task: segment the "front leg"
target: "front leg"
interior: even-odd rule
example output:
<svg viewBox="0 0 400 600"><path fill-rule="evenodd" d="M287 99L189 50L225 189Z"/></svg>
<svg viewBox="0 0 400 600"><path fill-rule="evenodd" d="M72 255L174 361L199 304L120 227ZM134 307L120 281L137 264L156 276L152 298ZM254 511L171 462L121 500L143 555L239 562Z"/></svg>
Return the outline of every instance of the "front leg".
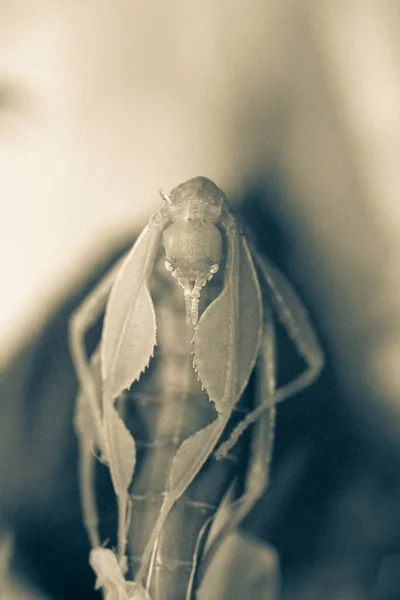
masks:
<svg viewBox="0 0 400 600"><path fill-rule="evenodd" d="M85 347L85 335L90 328L104 311L108 296L116 276L125 258L124 255L111 269L94 289L84 300L71 316L69 324L69 341L70 351L77 377L83 403L88 405L88 410L93 420L93 427L95 434L94 442L104 454L105 450L102 440L101 414L99 401L98 386L93 372L93 368L88 359Z"/></svg>
<svg viewBox="0 0 400 600"><path fill-rule="evenodd" d="M100 448L101 443L95 441L99 438L95 431L93 415L86 397L82 391L80 391L77 398L74 419L74 427L77 434L79 447L79 485L83 517L83 521L92 547L94 548L100 546L100 540L98 532L98 514L95 496L95 451ZM98 408L100 411L101 391L100 358L100 345L96 350L91 359Z"/></svg>
<svg viewBox="0 0 400 600"><path fill-rule="evenodd" d="M100 545L97 510L94 489L95 460L92 452L97 448L105 457L105 449L103 439L101 420L101 390L100 353L98 348L89 363L85 347L85 335L90 327L98 318L104 310L109 293L121 264L122 258L111 269L91 293L74 312L69 322L69 341L71 355L76 372L80 389L78 397L75 418L75 425L79 442L79 476L83 518L92 548Z"/></svg>
<svg viewBox="0 0 400 600"><path fill-rule="evenodd" d="M271 303L277 315L300 354L308 366L306 370L292 381L280 388L276 394L275 401L279 402L298 393L312 383L319 375L324 365L324 354L318 340L316 332L298 295L292 286L275 265L254 250L253 254L255 262L261 273L264 282L269 290Z"/></svg>

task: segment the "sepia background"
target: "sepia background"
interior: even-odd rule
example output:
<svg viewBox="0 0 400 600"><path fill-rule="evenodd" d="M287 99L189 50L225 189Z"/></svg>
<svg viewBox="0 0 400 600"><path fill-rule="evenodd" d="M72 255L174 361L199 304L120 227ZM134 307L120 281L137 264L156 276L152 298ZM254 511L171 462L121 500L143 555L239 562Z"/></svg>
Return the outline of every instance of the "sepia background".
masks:
<svg viewBox="0 0 400 600"><path fill-rule="evenodd" d="M0 250L2 281L0 301L0 347L2 368L9 374L1 412L3 512L23 494L24 457L20 457L23 372L16 368L22 348L39 338L51 314L89 271L142 227L151 212L161 204L157 188L168 190L184 180L199 174L213 178L255 226L257 236L268 247L268 234L285 271L304 297L327 350L329 367L340 397L341 417L358 432L358 452L366 439L377 479L366 478L350 487L347 506L351 507L349 522L359 516L359 529L371 530L369 503L381 509L388 549L376 575L375 599L397 600L400 593L400 514L394 507L400 486L400 213L400 5L394 0L357 0L332 2L315 0L164 2L89 0L84 1L0 0ZM257 196L272 228L259 231L252 201ZM311 598L311 591L299 585L286 593L288 598ZM331 536L343 512L332 508ZM309 576L310 588L322 590L321 578ZM376 473L390 464L384 485ZM40 461L45 474L47 457L44 444ZM10 474L10 460L21 475ZM363 598L354 590L345 599ZM380 505L383 484L388 494ZM40 426L48 427L45 413Z"/></svg>

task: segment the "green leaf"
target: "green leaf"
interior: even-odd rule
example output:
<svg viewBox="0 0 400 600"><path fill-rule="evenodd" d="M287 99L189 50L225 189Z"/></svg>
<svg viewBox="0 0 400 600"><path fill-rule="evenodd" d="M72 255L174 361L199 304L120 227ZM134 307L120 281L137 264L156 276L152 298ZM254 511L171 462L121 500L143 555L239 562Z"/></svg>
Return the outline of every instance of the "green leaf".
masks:
<svg viewBox="0 0 400 600"><path fill-rule="evenodd" d="M123 390L129 388L132 383L139 378L142 372L146 368L153 353L156 342L156 325L154 307L147 286L160 240L160 230L147 226L139 237L118 274L107 304L103 329L102 344L102 375L107 398L113 402Z"/></svg>
<svg viewBox="0 0 400 600"><path fill-rule="evenodd" d="M193 342L194 366L199 378L212 401L216 404L217 410L222 411L228 406L233 407L242 394L255 364L260 346L262 327L262 300L257 276L251 256L244 238L238 236L231 241L223 289L221 293L204 312L197 326Z"/></svg>

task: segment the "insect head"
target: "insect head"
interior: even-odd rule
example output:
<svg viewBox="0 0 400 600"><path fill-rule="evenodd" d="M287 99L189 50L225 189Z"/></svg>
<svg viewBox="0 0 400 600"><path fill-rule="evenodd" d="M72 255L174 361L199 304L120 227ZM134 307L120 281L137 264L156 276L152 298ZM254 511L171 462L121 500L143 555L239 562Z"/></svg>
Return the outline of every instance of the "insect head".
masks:
<svg viewBox="0 0 400 600"><path fill-rule="evenodd" d="M198 309L201 290L219 269L222 252L222 236L216 224L221 215L225 194L210 180L203 177L197 177L180 185L172 190L169 196L162 194L163 199L168 203L167 208L171 222L162 235L166 258L165 264L166 268L178 282L184 291L187 321L196 326L198 319Z"/></svg>

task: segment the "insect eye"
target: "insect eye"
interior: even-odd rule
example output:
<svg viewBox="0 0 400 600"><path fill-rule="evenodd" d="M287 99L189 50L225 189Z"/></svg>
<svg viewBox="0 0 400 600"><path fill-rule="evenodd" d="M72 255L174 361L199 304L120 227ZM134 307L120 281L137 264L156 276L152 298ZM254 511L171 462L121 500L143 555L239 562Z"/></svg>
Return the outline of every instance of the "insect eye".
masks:
<svg viewBox="0 0 400 600"><path fill-rule="evenodd" d="M219 266L218 263L216 263L212 265L209 271L210 271L210 274L214 274L219 270Z"/></svg>
<svg viewBox="0 0 400 600"><path fill-rule="evenodd" d="M170 272L171 272L175 269L174 268L172 264L169 260L165 260L165 269Z"/></svg>

